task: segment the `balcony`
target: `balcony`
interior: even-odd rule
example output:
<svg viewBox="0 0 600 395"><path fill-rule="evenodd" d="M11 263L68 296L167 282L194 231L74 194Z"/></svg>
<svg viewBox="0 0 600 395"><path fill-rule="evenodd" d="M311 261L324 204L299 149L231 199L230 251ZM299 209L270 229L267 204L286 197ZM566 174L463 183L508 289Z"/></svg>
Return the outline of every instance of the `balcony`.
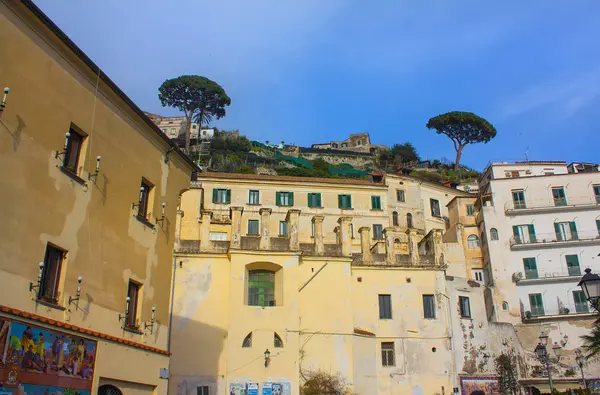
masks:
<svg viewBox="0 0 600 395"><path fill-rule="evenodd" d="M510 239L510 246L511 250L522 250L544 248L557 248L569 246L590 245L600 244L600 233L596 230L594 231L590 231L578 232L566 235L552 233L542 234L522 238L513 236Z"/></svg>
<svg viewBox="0 0 600 395"><path fill-rule="evenodd" d="M529 310L523 311L521 315L522 321L526 323L545 321L551 321L565 319L565 320L576 319L583 319L594 318L596 314L587 303L577 303L571 302L567 304L559 303L559 307L555 307L535 306Z"/></svg>
<svg viewBox="0 0 600 395"><path fill-rule="evenodd" d="M511 216L555 212L582 211L600 208L600 197L596 196L594 197L575 197L551 199L537 199L525 201L513 202L507 202L504 207L505 209L505 214Z"/></svg>
<svg viewBox="0 0 600 395"><path fill-rule="evenodd" d="M571 282L578 282L582 276L582 272L580 266L574 266L558 270L556 271L541 271L534 269L528 269L521 272L515 272L513 275L513 280L517 286L523 286L535 284Z"/></svg>

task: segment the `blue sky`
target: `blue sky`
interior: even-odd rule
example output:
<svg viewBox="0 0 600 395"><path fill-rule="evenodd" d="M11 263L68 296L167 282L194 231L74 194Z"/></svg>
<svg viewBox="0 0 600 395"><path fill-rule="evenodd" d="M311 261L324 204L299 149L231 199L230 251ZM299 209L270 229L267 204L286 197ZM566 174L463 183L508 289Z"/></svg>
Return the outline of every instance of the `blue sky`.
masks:
<svg viewBox="0 0 600 395"><path fill-rule="evenodd" d="M488 144L466 146L462 162L480 170L490 161L524 160L526 153L533 160L600 161L600 128L596 120L600 113L600 7L598 0L554 1L501 1L383 0L370 2L354 0L217 0L115 0L93 1L71 0L34 0L143 110L173 116L177 112L161 106L156 93L163 80L185 74L201 74L220 83L233 100L226 117L213 123L221 129L237 129L251 139L289 142L302 145L344 138L350 133L369 132L373 143L387 144L412 142L423 158L455 158L451 140L425 128L428 118L450 110L471 111L489 120L498 129L498 136Z"/></svg>

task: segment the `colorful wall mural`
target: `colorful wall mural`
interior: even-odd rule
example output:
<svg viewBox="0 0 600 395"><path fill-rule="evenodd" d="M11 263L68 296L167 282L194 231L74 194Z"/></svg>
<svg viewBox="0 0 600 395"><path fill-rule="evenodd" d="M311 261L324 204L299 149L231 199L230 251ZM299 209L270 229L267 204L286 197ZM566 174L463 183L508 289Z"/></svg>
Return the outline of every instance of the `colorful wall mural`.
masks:
<svg viewBox="0 0 600 395"><path fill-rule="evenodd" d="M461 391L461 395L470 395L476 391L482 391L486 394L493 395L500 395L500 392L498 388L498 380L494 377L466 377L462 376L460 379Z"/></svg>
<svg viewBox="0 0 600 395"><path fill-rule="evenodd" d="M92 385L96 354L97 343L81 337L15 321L10 320L0 317L0 395L10 394L21 395L89 395Z"/></svg>

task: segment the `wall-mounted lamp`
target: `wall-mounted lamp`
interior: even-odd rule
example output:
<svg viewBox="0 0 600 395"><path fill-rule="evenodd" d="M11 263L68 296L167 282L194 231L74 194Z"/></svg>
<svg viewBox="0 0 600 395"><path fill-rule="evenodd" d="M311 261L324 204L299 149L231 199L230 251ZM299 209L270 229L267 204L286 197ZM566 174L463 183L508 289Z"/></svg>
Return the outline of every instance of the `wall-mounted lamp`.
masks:
<svg viewBox="0 0 600 395"><path fill-rule="evenodd" d="M62 156L66 155L68 145L71 134L68 131L65 135L65 143L63 149L63 151L56 151L55 157L56 159L60 156Z"/></svg>
<svg viewBox="0 0 600 395"><path fill-rule="evenodd" d="M95 172L91 174L88 175L88 180L91 180L93 177L95 181L97 176L98 176L100 168L100 162L102 158L101 156L97 156L96 161L97 161L96 164Z"/></svg>
<svg viewBox="0 0 600 395"><path fill-rule="evenodd" d="M156 306L153 306L152 308L152 312L151 319L150 323L144 323L144 330L150 328L150 333L153 334L153 328L155 321L155 316Z"/></svg>
<svg viewBox="0 0 600 395"><path fill-rule="evenodd" d="M129 307L131 298L128 296L127 295L126 302L126 307L124 315L119 313L119 322L124 321L124 328L127 324L127 320L129 316Z"/></svg>
<svg viewBox="0 0 600 395"><path fill-rule="evenodd" d="M83 280L83 277L79 275L77 280L78 282L77 288L76 295L74 298L70 296L69 297L69 305L74 302L77 302L76 304L76 308L78 308L78 301L79 301L81 292L81 284Z"/></svg>
<svg viewBox="0 0 600 395"><path fill-rule="evenodd" d="M264 353L265 363L265 367L268 367L270 363L270 354L271 354L269 350L267 348L266 351Z"/></svg>
<svg viewBox="0 0 600 395"><path fill-rule="evenodd" d="M132 203L132 209L136 207L140 208L139 207L143 197L144 187L142 187L144 186L140 187L140 192L137 205L136 203Z"/></svg>
<svg viewBox="0 0 600 395"><path fill-rule="evenodd" d="M3 111L6 106L6 102L8 93L10 92L10 88L9 87L5 87L4 90L4 94L3 98L1 103L0 101L0 117Z"/></svg>
<svg viewBox="0 0 600 395"><path fill-rule="evenodd" d="M39 291L41 286L42 279L44 267L45 266L44 262L40 262L39 265L39 272L37 282L34 286L34 283L30 282L29 289L30 292L36 289Z"/></svg>
<svg viewBox="0 0 600 395"><path fill-rule="evenodd" d="M160 222L164 224L165 216L165 210L166 204L164 201L162 204L161 218L157 218L156 221L157 225Z"/></svg>

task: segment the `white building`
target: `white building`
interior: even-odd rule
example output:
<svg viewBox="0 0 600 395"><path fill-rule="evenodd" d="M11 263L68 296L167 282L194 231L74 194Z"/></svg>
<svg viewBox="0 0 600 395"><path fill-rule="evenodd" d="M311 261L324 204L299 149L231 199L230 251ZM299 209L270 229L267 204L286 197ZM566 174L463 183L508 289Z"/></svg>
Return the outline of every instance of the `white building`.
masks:
<svg viewBox="0 0 600 395"><path fill-rule="evenodd" d="M493 163L485 170L480 185L482 211L477 217L482 240L484 244L484 265L487 269L487 281L486 304L489 318L493 321L513 323L523 334L530 330L529 336L535 343L537 331L544 330L548 332L555 343L567 340L565 350L580 347L579 335L588 334L593 316L578 283L587 267L600 273L600 172L586 172L570 173L565 162L523 162L519 163Z"/></svg>

